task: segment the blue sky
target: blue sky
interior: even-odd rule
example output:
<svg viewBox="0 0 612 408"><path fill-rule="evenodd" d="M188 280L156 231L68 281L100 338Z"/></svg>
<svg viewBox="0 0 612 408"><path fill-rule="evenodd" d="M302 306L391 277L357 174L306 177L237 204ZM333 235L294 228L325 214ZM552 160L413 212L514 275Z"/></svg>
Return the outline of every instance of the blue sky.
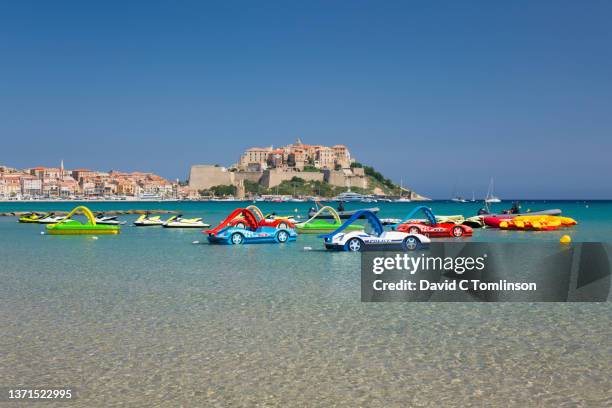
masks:
<svg viewBox="0 0 612 408"><path fill-rule="evenodd" d="M283 145L301 137L305 143L345 143L359 160L426 195L448 199L455 189L468 196L484 194L491 176L495 178L496 192L504 198L612 198L611 169L612 136L612 2L602 1L385 1L238 2L234 1L52 2L0 2L0 163L14 166L55 165L63 158L67 167L153 171L170 178L185 178L192 163L232 164L247 145Z"/></svg>

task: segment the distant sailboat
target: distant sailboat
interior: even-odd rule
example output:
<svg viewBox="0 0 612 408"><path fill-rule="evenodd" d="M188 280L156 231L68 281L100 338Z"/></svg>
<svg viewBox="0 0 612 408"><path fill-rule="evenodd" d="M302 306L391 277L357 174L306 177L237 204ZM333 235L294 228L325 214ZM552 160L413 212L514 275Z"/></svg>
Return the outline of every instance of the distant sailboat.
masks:
<svg viewBox="0 0 612 408"><path fill-rule="evenodd" d="M501 199L498 197L494 195L494 183L493 178L491 178L489 186L485 200L486 203L500 203Z"/></svg>
<svg viewBox="0 0 612 408"><path fill-rule="evenodd" d="M396 202L411 202L410 198L408 197L403 197L403 178L401 178L400 181L400 194L399 198L394 201Z"/></svg>

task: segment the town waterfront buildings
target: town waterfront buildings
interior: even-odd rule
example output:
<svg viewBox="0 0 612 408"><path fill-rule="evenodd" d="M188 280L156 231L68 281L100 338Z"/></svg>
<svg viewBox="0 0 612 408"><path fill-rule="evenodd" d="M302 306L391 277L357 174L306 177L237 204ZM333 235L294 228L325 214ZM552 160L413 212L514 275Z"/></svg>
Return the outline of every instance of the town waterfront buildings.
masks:
<svg viewBox="0 0 612 408"><path fill-rule="evenodd" d="M59 167L36 167L20 170L0 165L0 198L5 199L54 198L99 198L113 196L141 198L145 196L162 198L179 198L188 195L188 190L175 182L171 182L155 174L146 172L120 172L114 170L107 172L78 168L80 169L66 170L62 161Z"/></svg>
<svg viewBox="0 0 612 408"><path fill-rule="evenodd" d="M79 199L122 198L175 199L198 198L202 190L208 190L217 186L235 186L238 197L244 197L246 182L255 183L266 189L271 189L296 177L307 182L327 183L332 186L345 188L368 189L368 179L362 166L354 166L355 160L346 146L338 144L331 146L304 144L299 138L295 143L280 147L250 147L240 157L238 162L226 168L218 165L200 164L191 166L187 187L182 185L178 181L172 182L162 177L149 172L122 172L114 170L107 172L81 168L65 170L63 160L58 167L36 167L20 170L0 165L0 199L37 199L46 198ZM385 194L378 188L372 188L374 194Z"/></svg>

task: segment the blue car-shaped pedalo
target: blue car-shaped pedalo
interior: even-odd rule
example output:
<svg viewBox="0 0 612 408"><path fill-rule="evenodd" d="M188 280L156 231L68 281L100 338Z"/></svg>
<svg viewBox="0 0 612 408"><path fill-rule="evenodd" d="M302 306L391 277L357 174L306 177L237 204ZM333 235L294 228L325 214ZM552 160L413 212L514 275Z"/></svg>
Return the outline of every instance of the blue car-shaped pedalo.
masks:
<svg viewBox="0 0 612 408"><path fill-rule="evenodd" d="M277 228L269 226L259 226L257 220L252 212L248 209L236 209L220 224L214 229L203 231L207 236L209 243L214 244L236 245L258 243L284 243L296 240L297 234L292 228ZM240 215L244 220L245 227L227 226L231 221Z"/></svg>

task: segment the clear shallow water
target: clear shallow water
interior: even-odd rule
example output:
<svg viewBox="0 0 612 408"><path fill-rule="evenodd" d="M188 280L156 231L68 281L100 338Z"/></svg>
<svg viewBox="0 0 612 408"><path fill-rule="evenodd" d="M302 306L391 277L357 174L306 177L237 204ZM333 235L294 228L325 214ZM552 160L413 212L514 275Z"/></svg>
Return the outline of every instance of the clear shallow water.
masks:
<svg viewBox="0 0 612 408"><path fill-rule="evenodd" d="M78 388L79 399L69 406L254 406L551 406L603 406L610 403L611 325L610 304L362 304L359 300L359 258L351 254L323 252L316 236L300 236L297 242L285 245L214 246L190 243L205 238L199 231L125 227L120 236L80 237L40 236L41 226L17 224L12 217L0 217L0 376L4 385L56 386L69 385ZM601 240L611 228L612 203L567 203L566 213L582 222L573 233L580 240ZM237 205L232 203L94 203L92 209L174 208L215 223ZM39 209L72 209L72 203L27 203L30 207L0 202L0 211ZM401 216L415 204L374 204L383 207L381 216ZM432 203L436 212L456 213L470 204ZM308 203L263 205L264 210L286 212L296 207L307 209ZM526 233L514 233L497 239L553 239ZM598 226L594 213L609 221Z"/></svg>

